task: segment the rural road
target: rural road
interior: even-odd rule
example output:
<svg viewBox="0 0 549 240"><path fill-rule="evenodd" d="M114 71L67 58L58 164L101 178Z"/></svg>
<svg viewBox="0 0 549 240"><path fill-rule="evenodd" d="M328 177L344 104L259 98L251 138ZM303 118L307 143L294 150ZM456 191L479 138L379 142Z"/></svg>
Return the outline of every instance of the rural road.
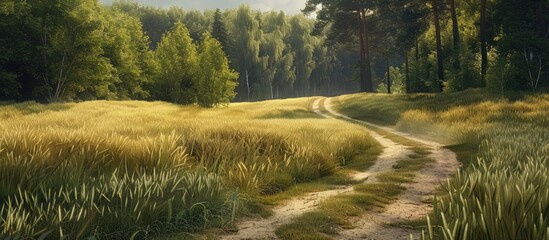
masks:
<svg viewBox="0 0 549 240"><path fill-rule="evenodd" d="M393 129L350 118L333 110L331 98L319 98L313 103L312 110L316 113L328 118L340 118L383 130L424 144L431 149L431 153L428 157L436 160L417 172L413 183L402 184L406 189L394 202L387 205L382 209L373 210L364 215L352 220L356 228L351 229L342 229L336 239L374 239L378 240L391 239L408 239L410 234L418 235L417 230L398 226L398 223L423 218L432 210L432 203L429 201L432 197L436 187L457 169L460 165L454 153L435 142L427 141L405 133L399 132ZM238 224L239 231L234 234L224 235L219 238L227 240L246 239L277 239L274 232L278 227L307 212L315 209L322 200L341 194L348 194L354 191L353 186L342 186L338 189L309 193L304 196L290 200L281 205L274 208L272 217L261 219L248 219ZM354 172L353 179L365 179L366 184L377 181L374 175L384 172L393 171L392 166L399 160L407 159L412 152L408 147L397 143L365 127L369 134L385 148L378 157L374 165L364 172ZM328 114L321 112L321 103Z"/></svg>
<svg viewBox="0 0 549 240"><path fill-rule="evenodd" d="M457 160L455 153L445 148L439 143L418 138L410 134L397 131L391 128L381 126L367 122L354 119L339 113L334 110L332 104L332 98L325 99L323 106L327 112L334 116L372 127L380 129L423 144L431 149L428 157L435 160L416 173L414 182L402 184L406 189L403 193L399 195L398 199L394 202L385 206L382 211L370 212L356 219L355 224L356 228L351 229L340 232L341 236L337 239L374 239L378 240L391 239L408 239L412 229L398 226L399 223L420 219L424 217L432 211L432 199L435 189L462 165ZM372 130L370 134L385 147L384 151L392 151L394 148L393 144L399 145L383 137L379 138ZM419 238L419 232L414 232L415 238ZM382 161L381 156L377 161ZM315 101L321 102L321 98Z"/></svg>

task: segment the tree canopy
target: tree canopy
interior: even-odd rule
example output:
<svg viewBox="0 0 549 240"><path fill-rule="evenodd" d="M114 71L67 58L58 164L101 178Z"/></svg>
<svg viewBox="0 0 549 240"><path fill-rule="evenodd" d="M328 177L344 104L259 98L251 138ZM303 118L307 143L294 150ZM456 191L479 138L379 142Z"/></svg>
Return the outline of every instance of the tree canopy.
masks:
<svg viewBox="0 0 549 240"><path fill-rule="evenodd" d="M0 100L51 102L100 99L127 99L162 100L185 104L198 104L197 71L211 72L238 73L234 94L221 94L237 101L249 101L300 96L341 94L362 91L391 91L391 86L406 86L395 92L421 92L458 91L473 87L484 87L501 93L509 90L542 91L549 88L548 60L549 56L549 2L542 0L517 1L487 0L452 0L447 2L438 0L371 1L323 0L307 0L303 13L316 13L316 21L301 15L287 15L282 12L261 12L244 5L234 9L223 10L189 11L175 7L163 9L140 5L130 0L115 1L111 6L103 6L96 0L81 0L27 1L5 0L0 3ZM213 38L218 42L227 61L228 70L200 69L201 54L218 55L202 49L206 39L210 42L207 49L214 49ZM225 97L216 97L222 103L227 102Z"/></svg>

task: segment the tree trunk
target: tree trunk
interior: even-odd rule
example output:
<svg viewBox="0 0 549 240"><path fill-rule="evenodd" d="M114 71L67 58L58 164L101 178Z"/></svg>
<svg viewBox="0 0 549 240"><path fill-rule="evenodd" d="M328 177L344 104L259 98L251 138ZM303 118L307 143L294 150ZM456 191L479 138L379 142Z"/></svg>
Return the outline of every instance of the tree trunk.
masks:
<svg viewBox="0 0 549 240"><path fill-rule="evenodd" d="M486 32L486 1L488 0L481 0L480 19L480 33L481 55L481 87L485 87L486 85L486 75L488 62L487 58L487 53Z"/></svg>
<svg viewBox="0 0 549 240"><path fill-rule="evenodd" d="M387 93L390 94L391 94L391 83L390 72L389 59L389 55L386 55L386 65L387 81Z"/></svg>
<svg viewBox="0 0 549 240"><path fill-rule="evenodd" d="M535 91L539 83L540 78L542 73L544 64L543 63L541 55L538 52L538 57L539 63L536 70L538 74L534 77L531 66L534 59L534 53L530 51L528 53L526 49L523 49L524 57L525 57L525 61L528 71L528 75L530 80L530 84L532 88L533 91Z"/></svg>
<svg viewBox="0 0 549 240"><path fill-rule="evenodd" d="M360 62L359 66L360 76L360 91L363 92L367 92L366 88L366 84L365 63L366 59L365 52L364 40L365 36L364 27L363 28L364 22L363 17L361 12L360 19L360 29L359 33L360 47Z"/></svg>
<svg viewBox="0 0 549 240"><path fill-rule="evenodd" d="M420 59L419 52L419 41L417 37L416 36L415 43L415 58L416 62L419 62L419 57Z"/></svg>
<svg viewBox="0 0 549 240"><path fill-rule="evenodd" d="M457 15L455 5L455 0L450 0L451 10L452 23L453 41L454 49L457 50L459 49L459 43L460 39L459 32Z"/></svg>
<svg viewBox="0 0 549 240"><path fill-rule="evenodd" d="M247 69L246 72L246 79L247 95L247 101L250 102L250 92L249 77L249 73Z"/></svg>
<svg viewBox="0 0 549 240"><path fill-rule="evenodd" d="M48 45L48 41L46 28L44 20L43 19L42 26L43 31L43 36L41 36L42 43L43 45L42 54L44 71L43 76L44 83L46 87L47 91L45 92L47 93L46 100L49 102L53 102L53 97L52 92L50 88L51 87L50 83L48 67L48 58L47 53Z"/></svg>
<svg viewBox="0 0 549 240"><path fill-rule="evenodd" d="M438 70L438 83L439 91L442 92L443 88L444 75L443 60L442 52L441 39L440 27L439 18L439 10L437 0L433 0L432 3L433 5L434 21L436 37L437 60Z"/></svg>
<svg viewBox="0 0 549 240"><path fill-rule="evenodd" d="M458 71L462 70L461 69L460 58L460 43L459 28L455 5L455 0L450 0L451 9L452 24L453 40L453 44L454 50L453 48L454 55L453 68ZM464 89L463 79L459 79L460 83L460 90Z"/></svg>
<svg viewBox="0 0 549 240"><path fill-rule="evenodd" d="M269 84L270 92L270 98L271 100L274 99L274 93L272 80Z"/></svg>
<svg viewBox="0 0 549 240"><path fill-rule="evenodd" d="M417 37L416 36L415 43L416 47L415 48L415 66L414 79L414 83L412 87L411 88L412 92L417 92L418 90L417 85L419 82L419 69L420 65L419 60L420 62L419 46L419 42Z"/></svg>
<svg viewBox="0 0 549 240"><path fill-rule="evenodd" d="M360 13L360 64L361 86L361 92L373 92L373 88L371 72L370 65L369 48L368 37L368 30L366 20L366 10L362 9Z"/></svg>
<svg viewBox="0 0 549 240"><path fill-rule="evenodd" d="M59 72L59 77L57 81L56 88L54 95L53 101L57 102L60 100L63 86L64 84L63 77L64 79L64 73L65 61L66 51L64 51L63 54L61 62L61 64Z"/></svg>
<svg viewBox="0 0 549 240"><path fill-rule="evenodd" d="M369 48L369 35L368 28L366 20L366 13L364 10L364 20L365 36L364 40L366 60L366 87L368 92L373 92L372 74L371 69L370 57Z"/></svg>
<svg viewBox="0 0 549 240"><path fill-rule="evenodd" d="M409 62L408 51L405 51L405 79L406 89L406 93L410 93L411 92L410 85L410 77L409 66Z"/></svg>

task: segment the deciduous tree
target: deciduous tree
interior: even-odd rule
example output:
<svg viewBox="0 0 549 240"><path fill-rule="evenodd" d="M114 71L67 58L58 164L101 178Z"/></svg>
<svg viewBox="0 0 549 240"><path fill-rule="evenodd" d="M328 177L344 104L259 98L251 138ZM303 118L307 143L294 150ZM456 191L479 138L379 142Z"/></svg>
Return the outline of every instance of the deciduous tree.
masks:
<svg viewBox="0 0 549 240"><path fill-rule="evenodd" d="M256 77L255 75L258 70L258 65L260 61L259 56L259 49L260 31L258 22L255 20L249 7L244 5L238 8L235 18L233 20L233 31L231 35L234 40L233 51L234 52L232 61L237 71L240 75L239 80L239 84L237 92L237 97L241 100L245 100L250 101L252 96L252 89L253 85L256 81Z"/></svg>
<svg viewBox="0 0 549 240"><path fill-rule="evenodd" d="M155 53L159 66L159 72L156 77L156 81L155 88L153 93L155 98L158 99L178 103L187 104L196 102L196 94L193 90L194 88L193 77L197 68L197 63L198 59L196 46L193 43L188 30L181 22L177 22L172 30L164 35L161 40Z"/></svg>
<svg viewBox="0 0 549 240"><path fill-rule="evenodd" d="M200 48L199 53L198 68L194 77L194 87L196 94L197 103L201 106L206 107L215 107L213 106L228 104L235 96L235 89L237 85L238 74L229 68L228 60L224 53L220 43L208 33L205 33Z"/></svg>

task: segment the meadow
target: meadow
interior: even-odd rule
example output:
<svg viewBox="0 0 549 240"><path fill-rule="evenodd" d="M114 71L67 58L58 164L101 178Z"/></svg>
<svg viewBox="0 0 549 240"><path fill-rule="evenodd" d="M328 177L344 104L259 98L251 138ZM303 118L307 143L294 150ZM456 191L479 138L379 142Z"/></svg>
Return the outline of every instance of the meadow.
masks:
<svg viewBox="0 0 549 240"><path fill-rule="evenodd" d="M121 101L98 101L44 105L30 102L0 106L0 233L0 237L72 239L80 238L103 239L141 239L168 235L172 233L193 233L212 228L224 229L233 226L235 218L257 214L268 214L262 204L273 204L292 195L302 194L307 188L295 188L316 182L345 181L345 169L351 165L367 167L379 152L379 145L360 127L340 121L321 118L308 110L312 99L302 98L267 102L232 104L228 107L211 109L157 102Z"/></svg>
<svg viewBox="0 0 549 240"><path fill-rule="evenodd" d="M240 103L221 108L209 109L158 102L120 101L99 101L44 105L30 102L0 105L0 237L74 239L79 238L102 239L180 239L215 231L234 231L236 219L249 216L269 216L269 206L305 192L329 189L331 185L356 184L345 175L351 169L367 169L380 151L380 145L360 126L337 120L322 118L310 111L312 97L251 103ZM334 99L338 111L355 118L393 126L400 130L443 142L457 154L464 167L442 186L434 201L435 210L425 225L424 239L547 239L549 233L549 94L516 95L505 99L476 89L458 93L394 95L378 94L358 94L341 96ZM347 226L345 209L361 212L390 201L401 190L393 175L378 186L355 186L358 195L334 198L319 205L319 210L306 214L277 230L278 237L302 235L303 230L333 234L332 229ZM364 196L374 199L359 206L354 203L356 196L364 202ZM381 194L377 199L369 196L374 193ZM330 228L317 228L329 224Z"/></svg>
<svg viewBox="0 0 549 240"><path fill-rule="evenodd" d="M469 90L459 93L396 95L376 94L359 94L337 97L338 110L354 118L372 121L386 125L394 125L397 129L445 142L457 153L464 166L452 179L443 184L441 192L434 202L435 210L425 230L424 239L549 239L549 94L514 94L510 97L503 98L480 90Z"/></svg>

